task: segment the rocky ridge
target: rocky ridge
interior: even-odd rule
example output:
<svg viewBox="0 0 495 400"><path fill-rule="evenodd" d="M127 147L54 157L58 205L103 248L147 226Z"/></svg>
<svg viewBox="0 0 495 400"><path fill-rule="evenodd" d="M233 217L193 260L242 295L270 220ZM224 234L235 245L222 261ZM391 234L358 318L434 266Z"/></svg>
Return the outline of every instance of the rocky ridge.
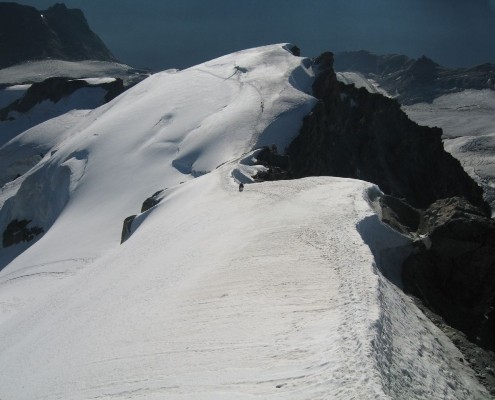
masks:
<svg viewBox="0 0 495 400"><path fill-rule="evenodd" d="M295 178L310 176L327 175L360 179L377 184L384 193L403 199L414 208L426 208L437 200L460 195L482 209L488 216L489 206L483 199L482 189L466 174L459 162L443 149L441 129L420 126L410 120L395 100L339 82L333 69L333 53L326 53L315 60L319 73L313 86L313 95L320 100L313 110L304 120L299 136L290 144L287 153L290 158L291 176Z"/></svg>
<svg viewBox="0 0 495 400"><path fill-rule="evenodd" d="M365 51L357 51L355 52L344 52L336 55L335 70L340 71L349 71L363 73L366 77L374 80L391 95L397 98L402 104L407 105L424 102L431 102L436 98L445 94L458 92L468 89L495 89L495 65L488 63L468 68L449 68L442 66L425 56L418 59L412 59L403 55L378 55Z"/></svg>

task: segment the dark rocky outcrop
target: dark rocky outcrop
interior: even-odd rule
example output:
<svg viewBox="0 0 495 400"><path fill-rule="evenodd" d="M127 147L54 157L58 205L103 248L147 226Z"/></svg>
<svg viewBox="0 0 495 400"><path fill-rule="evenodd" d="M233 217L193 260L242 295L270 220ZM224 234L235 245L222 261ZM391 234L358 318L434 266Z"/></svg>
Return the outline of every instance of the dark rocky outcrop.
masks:
<svg viewBox="0 0 495 400"><path fill-rule="evenodd" d="M421 211L412 207L408 204L392 196L383 195L379 200L381 211L381 220L402 234L409 235L418 231L421 220Z"/></svg>
<svg viewBox="0 0 495 400"><path fill-rule="evenodd" d="M295 178L324 175L354 178L360 179L377 184L384 193L403 199L413 207L425 209L436 200L460 195L489 213L489 206L482 198L482 191L463 169L460 163L443 149L441 129L420 126L410 120L396 101L338 81L333 69L333 54L325 53L314 61L319 71L313 86L313 94L320 100L312 111L305 119L299 135L290 145L288 149L291 164L290 173Z"/></svg>
<svg viewBox="0 0 495 400"><path fill-rule="evenodd" d="M150 209L160 203L162 199L160 196L166 189L162 190L160 190L156 192L151 196L144 201L141 208L141 213L142 213Z"/></svg>
<svg viewBox="0 0 495 400"><path fill-rule="evenodd" d="M39 83L34 83L27 91L24 96L7 107L0 110L0 122L8 119L10 112L15 111L22 113L28 112L36 105L45 100L49 100L55 103L68 96L80 89L88 87L95 88L101 88L107 91L104 100L108 102L120 94L125 90L122 79L119 78L111 82L92 85L84 80L76 80L67 78L53 77Z"/></svg>
<svg viewBox="0 0 495 400"><path fill-rule="evenodd" d="M417 251L404 261L402 276L405 291L418 297L433 311L443 317L448 324L464 332L471 341L491 350L495 350L495 222L485 215L484 211L472 205L464 199L456 197L437 201L426 210L420 213L420 223L416 232L417 236L422 237Z"/></svg>
<svg viewBox="0 0 495 400"><path fill-rule="evenodd" d="M301 55L301 51L299 47L294 45L295 46L293 46L289 49L291 53L295 56L300 57Z"/></svg>
<svg viewBox="0 0 495 400"><path fill-rule="evenodd" d="M121 244L125 242L131 235L132 231L131 230L133 221L138 216L136 215L132 215L124 219L123 226L121 236Z"/></svg>
<svg viewBox="0 0 495 400"><path fill-rule="evenodd" d="M82 11L78 9L69 9L63 4L56 4L48 9L40 11L35 8L11 2L0 2L0 69L30 60L37 60L51 58L70 61L87 60L116 61L115 58L96 34L92 32Z"/></svg>
<svg viewBox="0 0 495 400"><path fill-rule="evenodd" d="M289 157L286 155L281 155L277 153L276 147L272 146L272 148L264 147L256 154L256 164L265 166L266 170L258 172L253 178L256 182L265 181L285 180L290 178L289 172Z"/></svg>
<svg viewBox="0 0 495 400"><path fill-rule="evenodd" d="M156 192L151 196L146 199L143 203L141 209L141 214L148 210L160 203L162 199L161 194L168 189L164 189ZM131 215L124 219L121 236L121 244L125 242L132 234L132 225L137 216L138 215Z"/></svg>
<svg viewBox="0 0 495 400"><path fill-rule="evenodd" d="M39 227L27 227L33 221L24 219L24 220L13 219L7 226L3 233L2 242L4 248L23 242L28 242L32 240L37 236L44 232L43 228Z"/></svg>
<svg viewBox="0 0 495 400"><path fill-rule="evenodd" d="M363 51L356 52L345 52L337 55L335 67L337 71L346 71L359 72L376 81L392 95L396 96L401 103L406 105L421 102L430 102L442 95L449 93L461 91L468 89L495 89L495 64L485 64L469 68L449 68L441 66L425 56L415 60L402 55L378 55Z"/></svg>

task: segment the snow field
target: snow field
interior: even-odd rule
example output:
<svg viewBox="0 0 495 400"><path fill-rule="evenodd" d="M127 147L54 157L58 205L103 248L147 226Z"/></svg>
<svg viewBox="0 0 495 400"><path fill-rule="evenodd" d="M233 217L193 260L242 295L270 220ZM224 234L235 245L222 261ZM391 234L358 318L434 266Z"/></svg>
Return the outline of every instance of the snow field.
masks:
<svg viewBox="0 0 495 400"><path fill-rule="evenodd" d="M453 361L456 351L441 340L441 334L413 309L413 305L381 276L374 266L374 259L355 226L372 213L364 198L368 183L336 178L318 178L247 185L243 194L228 176L230 165L172 190L157 207L151 209L129 240L100 259L81 265L70 273L55 275L61 265L43 266L45 273L11 279L1 285L22 296L28 281L57 291L38 294L37 302L25 302L22 310L2 323L1 348L4 383L0 392L4 397L52 399L123 398L149 399L288 398L294 399L485 398L472 377ZM20 390L20 383L28 380L30 384Z"/></svg>

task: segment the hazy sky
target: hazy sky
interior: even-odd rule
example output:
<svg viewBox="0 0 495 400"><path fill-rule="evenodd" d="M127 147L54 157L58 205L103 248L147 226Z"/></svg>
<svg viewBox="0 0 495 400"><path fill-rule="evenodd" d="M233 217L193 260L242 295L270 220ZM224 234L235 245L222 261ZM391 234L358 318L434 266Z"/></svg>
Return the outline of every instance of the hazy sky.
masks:
<svg viewBox="0 0 495 400"><path fill-rule="evenodd" d="M415 57L425 54L441 64L452 66L466 66L495 61L495 0L66 0L65 4L70 8L79 8L83 10L92 28L104 41L118 59L135 67L147 67L155 69L184 68L230 52L260 45L284 42L298 44L304 56L316 56L326 50L337 51L366 49L378 53L400 53ZM48 0L20 0L16 2L44 9L57 2Z"/></svg>

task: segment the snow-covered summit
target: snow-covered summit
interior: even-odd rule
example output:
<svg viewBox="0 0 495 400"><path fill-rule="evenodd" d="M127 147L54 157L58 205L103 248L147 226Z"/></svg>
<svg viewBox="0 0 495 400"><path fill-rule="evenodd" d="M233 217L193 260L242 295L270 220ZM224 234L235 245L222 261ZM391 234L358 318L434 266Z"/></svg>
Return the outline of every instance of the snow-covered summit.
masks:
<svg viewBox="0 0 495 400"><path fill-rule="evenodd" d="M42 242L57 232L64 220L72 226L73 234L67 235L66 227L60 228L61 236L56 246L85 257L93 257L96 249L105 249L118 242L122 219L134 213L144 199L159 189L175 186L194 177L211 171L223 163L241 156L254 147L274 143L283 149L297 134L301 119L310 111L315 100L309 93L312 73L304 66L304 60L294 56L281 46L270 46L264 48L236 53L180 72L166 72L155 74L111 102L92 112L64 135L53 134L64 140L54 145L54 140L49 141L53 147L43 149L44 159L19 180L17 194L5 203L0 214L0 227L2 231L12 219L31 219L33 225L40 226L47 230L64 209L60 222L47 232ZM42 126L26 133L14 141L20 145L41 148L46 142ZM81 208L92 212L92 219L81 214ZM38 207L33 208L33 197ZM82 218L81 225L75 221ZM76 242L79 249L73 250Z"/></svg>
<svg viewBox="0 0 495 400"><path fill-rule="evenodd" d="M0 249L0 363L0 398L75 399L100 398L125 399L250 399L254 398L307 399L483 399L488 395L460 359L456 349L380 271L374 255L391 246L393 255L409 246L408 240L381 224L371 207L380 193L376 187L363 181L325 177L247 185L242 193L238 190L239 179L247 181L252 149L273 143L281 150L291 142L316 101L311 95L312 74L311 61L292 55L289 45L273 45L235 53L182 71L171 71L155 74L107 104L89 112L66 115L37 126L8 142L13 163L37 152L43 155L35 166L0 190L0 228L3 232L12 220L31 220L30 226L43 228L45 233L36 241ZM132 236L120 246L123 219L137 213ZM161 204L139 214L142 201L163 188Z"/></svg>

